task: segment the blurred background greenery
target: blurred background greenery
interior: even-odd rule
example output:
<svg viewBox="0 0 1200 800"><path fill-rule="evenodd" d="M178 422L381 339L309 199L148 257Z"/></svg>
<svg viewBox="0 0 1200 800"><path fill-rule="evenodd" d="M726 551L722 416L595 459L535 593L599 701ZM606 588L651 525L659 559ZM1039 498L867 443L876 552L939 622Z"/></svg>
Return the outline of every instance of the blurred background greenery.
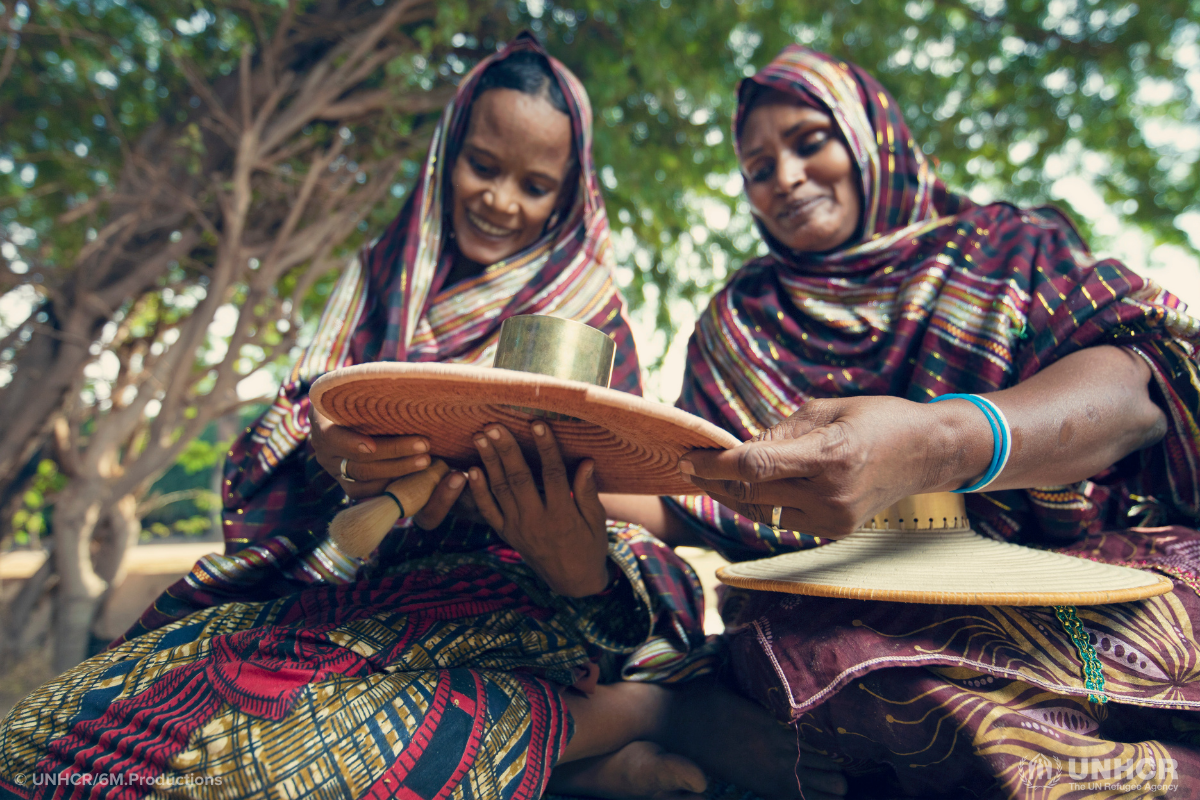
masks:
<svg viewBox="0 0 1200 800"><path fill-rule="evenodd" d="M120 536L142 541L213 536L220 462L228 442L269 400L312 328L340 264L400 211L438 109L470 65L525 28L582 78L595 111L595 151L616 246L619 282L633 310L651 396L672 402L682 376L684 343L707 296L761 246L752 230L728 133L736 85L788 43L799 42L840 55L870 69L900 101L913 132L948 184L980 201L1059 204L1071 213L1099 251L1114 254L1200 305L1200 1L1170 0L1143 5L1115 0L844 0L820 4L766 0L459 0L439 4L388 0L0 0L0 420L0 461L0 550L36 549L90 539L93 561ZM390 26L346 91L282 138L251 174L239 251L228 251L239 162L238 137L280 85L279 114L302 102L301 86L355 57L337 45L360 40L382 20ZM329 196L360 198L341 226L266 279L261 276L303 181L323 153L342 182ZM18 599L21 611L87 585L95 615L120 571L84 564L78 581L51 558L44 582ZM142 175L170 177L172 213L144 214L124 228ZM0 661L40 646L21 620L9 623ZM101 512L92 529L56 509L82 493ZM188 385L174 394L148 365L170 357ZM162 267L134 286L119 281L154 257ZM126 497L125 521L103 516ZM241 265L221 278L218 266L232 259Z"/></svg>

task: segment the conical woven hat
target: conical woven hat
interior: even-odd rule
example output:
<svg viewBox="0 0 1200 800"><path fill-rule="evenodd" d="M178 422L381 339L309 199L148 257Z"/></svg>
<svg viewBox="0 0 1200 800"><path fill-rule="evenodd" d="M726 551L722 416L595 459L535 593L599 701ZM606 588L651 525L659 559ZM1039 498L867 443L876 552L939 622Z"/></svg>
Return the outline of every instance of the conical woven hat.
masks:
<svg viewBox="0 0 1200 800"><path fill-rule="evenodd" d="M660 495L698 494L699 490L678 473L678 458L692 449L733 447L740 443L735 436L692 414L620 391L534 373L462 365L378 362L335 370L319 378L310 389L310 397L317 410L338 424L372 436L419 434L429 439L432 453L461 468L479 461L472 439L488 423L500 423L509 429L520 443L531 466L538 463L530 429L535 410L551 414L537 416L553 430L569 469L585 457L595 459L597 484L601 492Z"/></svg>
<svg viewBox="0 0 1200 800"><path fill-rule="evenodd" d="M862 528L843 539L816 548L759 560L728 565L716 573L725 584L747 589L829 597L934 604L959 604L1015 606L1092 605L1133 601L1171 591L1172 581L1159 574L991 540L969 529L960 495L946 493L913 497L875 518L869 527Z"/></svg>

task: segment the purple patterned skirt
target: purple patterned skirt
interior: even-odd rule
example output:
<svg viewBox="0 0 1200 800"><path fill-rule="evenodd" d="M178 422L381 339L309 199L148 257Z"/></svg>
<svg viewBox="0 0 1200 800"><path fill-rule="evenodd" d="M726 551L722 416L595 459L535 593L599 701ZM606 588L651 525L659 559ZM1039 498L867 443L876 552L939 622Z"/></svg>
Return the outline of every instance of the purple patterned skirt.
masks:
<svg viewBox="0 0 1200 800"><path fill-rule="evenodd" d="M1115 795L1134 797L1200 797L1200 645L1194 625L1200 618L1200 532L1181 527L1130 530L1094 536L1061 552L1161 572L1175 580L1173 592L1138 602L1075 609L1105 674L1103 702L1090 701L1079 652L1051 607L937 606L834 599L770 593L729 593L724 604L735 672L744 691L793 724L807 743L843 761L859 796L1078 798Z"/></svg>

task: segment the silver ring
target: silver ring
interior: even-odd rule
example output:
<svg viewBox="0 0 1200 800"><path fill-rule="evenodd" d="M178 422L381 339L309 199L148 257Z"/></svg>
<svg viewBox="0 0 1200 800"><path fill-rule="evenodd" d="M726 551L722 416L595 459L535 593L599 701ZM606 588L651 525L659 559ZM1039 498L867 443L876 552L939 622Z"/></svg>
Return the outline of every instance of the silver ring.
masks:
<svg viewBox="0 0 1200 800"><path fill-rule="evenodd" d="M356 483L355 479L348 475L347 468L348 458L342 458L340 464L340 473L341 479L349 483Z"/></svg>
<svg viewBox="0 0 1200 800"><path fill-rule="evenodd" d="M771 519L771 526L774 532L778 533L780 527L782 511L782 506L777 505L773 507Z"/></svg>

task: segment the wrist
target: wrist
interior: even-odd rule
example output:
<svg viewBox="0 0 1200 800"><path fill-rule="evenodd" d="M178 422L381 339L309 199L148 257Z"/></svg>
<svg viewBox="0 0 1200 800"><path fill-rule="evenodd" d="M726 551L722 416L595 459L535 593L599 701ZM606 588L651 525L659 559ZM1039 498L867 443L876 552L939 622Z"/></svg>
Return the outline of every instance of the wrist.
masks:
<svg viewBox="0 0 1200 800"><path fill-rule="evenodd" d="M936 462L932 465L932 477L928 491L950 491L970 485L987 471L993 455L995 440L986 416L970 401L957 399L926 405L935 416L938 433L937 446L929 450Z"/></svg>
<svg viewBox="0 0 1200 800"><path fill-rule="evenodd" d="M551 590L560 595L575 598L582 598L604 594L612 588L619 576L619 572L606 557L601 565L596 569L589 570L586 576L581 575L565 581L557 581L550 585Z"/></svg>

